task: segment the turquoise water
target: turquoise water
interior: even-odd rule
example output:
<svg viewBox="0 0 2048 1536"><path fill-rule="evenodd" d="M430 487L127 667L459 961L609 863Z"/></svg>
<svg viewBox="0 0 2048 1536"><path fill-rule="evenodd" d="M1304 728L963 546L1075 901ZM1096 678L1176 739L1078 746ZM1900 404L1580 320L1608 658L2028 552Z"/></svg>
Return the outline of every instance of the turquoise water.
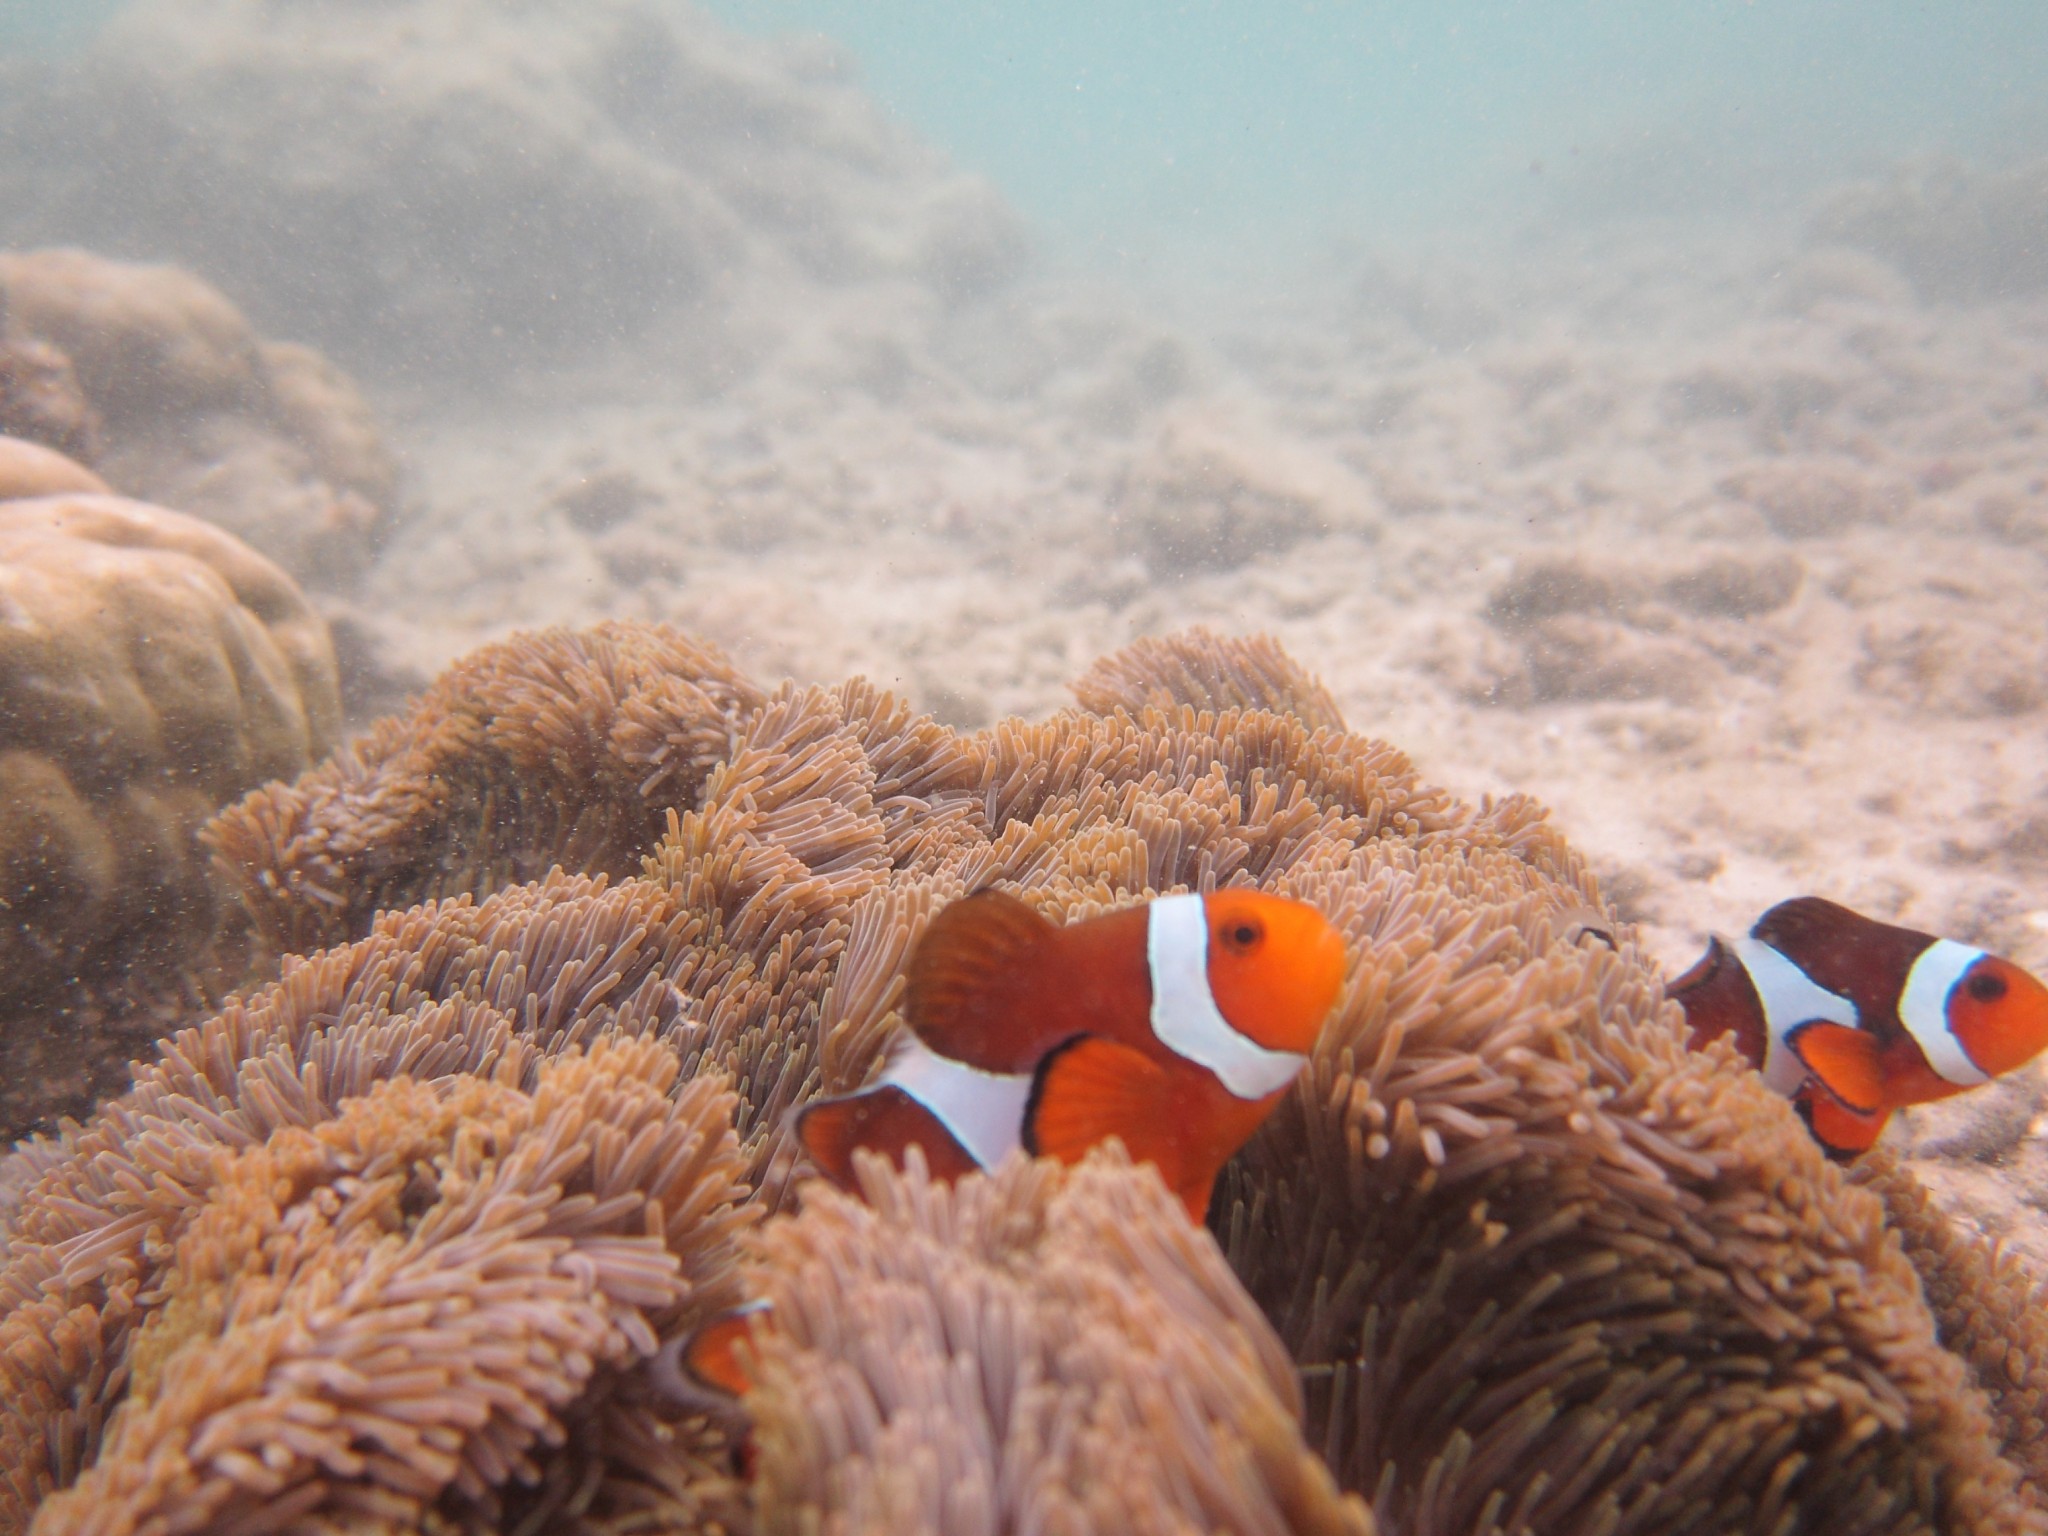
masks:
<svg viewBox="0 0 2048 1536"><path fill-rule="evenodd" d="M1249 251L1324 234L1377 237L1480 226L1559 206L1582 213L1607 205L1694 210L1770 205L1915 153L1950 151L1985 161L2048 151L2048 9L2035 0L1955 5L1901 0L1698 0L1629 5L1612 0L1400 0L1396 3L1303 3L1299 0L1043 0L709 0L710 13L749 32L821 32L843 47L874 92L921 133L1000 185L1056 248L1109 257L1126 248ZM62 50L119 7L113 0L0 0L0 47Z"/></svg>
<svg viewBox="0 0 2048 1536"><path fill-rule="evenodd" d="M1486 220L1563 197L1577 206L1612 198L1673 208L1720 207L1787 195L1915 153L1946 151L1995 158L2048 147L2048 9L2035 0L1960 5L1869 0L1624 4L1609 0L1402 0L1398 3L1300 3L1296 0L961 3L957 0L712 0L713 13L750 31L817 30L850 48L874 93L967 164L989 174L1047 230L1085 248L1149 238L1232 246L1289 233L1387 234Z"/></svg>

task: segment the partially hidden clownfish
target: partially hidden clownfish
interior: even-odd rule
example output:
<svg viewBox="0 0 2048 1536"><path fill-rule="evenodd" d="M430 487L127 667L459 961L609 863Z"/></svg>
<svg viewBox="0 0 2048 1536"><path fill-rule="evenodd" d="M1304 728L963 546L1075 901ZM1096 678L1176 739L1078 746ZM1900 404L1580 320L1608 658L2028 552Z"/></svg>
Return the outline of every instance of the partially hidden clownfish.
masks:
<svg viewBox="0 0 2048 1536"><path fill-rule="evenodd" d="M2048 987L2014 963L1971 946L1875 921L1824 899L1803 896L1774 906L1739 940L1711 939L1706 954L1668 989L1685 1011L1694 1048L1727 1035L1774 1089L1794 1101L1820 1143L1835 1157L1852 1158L1874 1145L1894 1108L1951 1097L2021 1066L2048 1046Z"/></svg>
<svg viewBox="0 0 2048 1536"><path fill-rule="evenodd" d="M820 1171L843 1187L853 1187L853 1153L870 1148L900 1164L908 1147L919 1147L933 1175L947 1179L994 1166L1013 1149L1072 1163L1110 1136L1119 1137L1135 1160L1154 1164L1196 1222L1203 1220L1218 1171L1262 1123L1303 1067L1342 984L1348 958L1343 940L1321 913L1304 903L1250 890L1228 888L1205 895L1172 895L1062 927L1009 894L989 889L951 903L934 917L907 964L904 1014L910 1026L878 1079L858 1092L813 1102L799 1115L799 1139Z"/></svg>
<svg viewBox="0 0 2048 1536"><path fill-rule="evenodd" d="M685 1407L703 1413L724 1426L733 1437L735 1473L750 1479L755 1469L756 1451L741 1401L753 1385L753 1376L740 1347L752 1339L756 1328L773 1326L773 1304L758 1298L717 1314L694 1331L669 1340L651 1361L653 1380L663 1393Z"/></svg>

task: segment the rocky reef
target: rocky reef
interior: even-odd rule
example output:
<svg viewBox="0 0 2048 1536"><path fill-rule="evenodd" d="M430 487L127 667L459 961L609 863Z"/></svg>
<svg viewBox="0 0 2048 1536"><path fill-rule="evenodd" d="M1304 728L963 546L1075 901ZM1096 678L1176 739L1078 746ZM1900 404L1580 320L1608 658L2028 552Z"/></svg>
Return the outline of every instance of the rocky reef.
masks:
<svg viewBox="0 0 2048 1536"><path fill-rule="evenodd" d="M5 1163L0 1192L0 1530L953 1531L970 1530L2043 1532L2048 1516L2028 1482L2042 1421L2009 1275L1899 1184L1879 1194L1827 1163L1790 1110L1725 1050L1688 1053L1658 977L1579 860L1527 799L1465 804L1421 781L1398 750L1345 730L1329 695L1274 646L1195 634L1137 645L1088 671L1067 711L961 735L867 683L763 688L680 634L623 625L493 646L348 758L243 799L210 834L272 944L330 943L169 1037L126 1094ZM870 1167L864 1205L805 1183L786 1129L791 1105L863 1080L894 1029L903 958L940 904L995 881L1062 919L1173 889L1243 881L1320 903L1354 947L1342 1002L1297 1090L1224 1176L1207 1233L1186 1227L1157 1177L1108 1151L1075 1170L1017 1165L950 1190ZM771 1294L792 1321L761 1347L750 1482L735 1478L728 1429L662 1394L646 1362L711 1309ZM485 824L503 829L473 863L446 859Z"/></svg>
<svg viewBox="0 0 2048 1536"><path fill-rule="evenodd" d="M341 722L335 667L325 627L289 577L238 541L199 519L108 494L49 494L0 501L0 598L10 621L0 628L0 895L8 920L0 929L0 1116L15 1130L119 1084L121 1060L161 1030L144 1019L139 1040L108 1022L156 992L186 997L221 917L200 829L222 804L265 780L297 774L332 748ZM0 465L32 465L43 473L33 490L90 476L68 461L0 438Z"/></svg>
<svg viewBox="0 0 2048 1536"><path fill-rule="evenodd" d="M856 281L874 295L928 284L957 299L1000 285L1020 261L1023 226L986 184L957 172L875 105L851 78L850 61L820 41L773 45L728 36L688 9L635 0L595 0L565 12L479 1L279 8L259 0L147 0L121 8L73 68L11 63L0 99L0 240L157 252L215 276L272 329L288 324L353 367L488 380L517 364L586 355L679 315L704 320L734 299L734 279L819 292Z"/></svg>
<svg viewBox="0 0 2048 1536"><path fill-rule="evenodd" d="M307 584L336 588L360 573L397 508L396 464L355 384L318 353L304 346L261 338L232 302L212 285L177 267L120 262L74 248L0 252L0 432L38 443L81 461L122 494L182 509L228 530Z"/></svg>

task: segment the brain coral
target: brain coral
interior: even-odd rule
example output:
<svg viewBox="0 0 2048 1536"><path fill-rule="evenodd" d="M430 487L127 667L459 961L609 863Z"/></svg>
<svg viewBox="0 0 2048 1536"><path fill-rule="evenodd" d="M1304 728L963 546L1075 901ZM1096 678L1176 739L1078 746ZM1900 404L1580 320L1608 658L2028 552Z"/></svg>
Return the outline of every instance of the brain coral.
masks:
<svg viewBox="0 0 2048 1536"><path fill-rule="evenodd" d="M0 1466L0 1530L85 1519L69 1488L125 1501L105 1529L181 1530L218 1508L251 1532L382 1516L388 1529L596 1530L1373 1529L1391 1532L2043 1532L2048 1521L2009 1455L2037 1455L2038 1393L1980 1388L1996 1361L1979 1323L2011 1308L1983 1254L1919 1210L1908 1239L1949 1278L1940 1316L1970 1336L1947 1350L1884 1201L1825 1162L1790 1111L1727 1052L1687 1053L1659 982L1572 853L1526 800L1464 805L1422 783L1398 751L1345 732L1330 698L1271 645L1194 636L1136 646L1081 680L1081 708L960 737L865 683L756 690L677 635L624 628L508 641L466 664L519 719L452 729L464 690L446 688L344 765L248 797L215 831L270 932L345 938L173 1039L123 1100L16 1157L0 1178ZM1224 1176L1208 1236L1177 1225L1156 1175L1107 1155L1075 1171L1020 1167L946 1191L871 1168L870 1209L798 1182L785 1111L811 1093L860 1081L894 1027L903 956L943 900L996 881L1064 918L1172 888L1245 881L1321 902L1355 945L1344 1001L1299 1089ZM737 1503L714 1426L661 1397L635 1361L739 1288L721 1195L683 1201L709 1225L680 1222L657 1174L664 1096L705 1135L730 1103L730 1167L760 1225L737 1239L747 1289L776 1296L790 1321L761 1351L754 1498ZM493 1346L460 1322L501 1294L440 1216L472 1181L497 1181L505 1221L532 1221L560 1274L522 1297ZM586 870L373 915L448 886L444 872L383 848L419 828L452 847L501 803L513 826L479 871L540 867L551 839ZM518 1161L554 1071L588 1084L637 1051L602 1090L632 1130L575 1151L571 1109L547 1157ZM400 1433L361 1406L378 1362L402 1347L433 1350ZM340 1240L357 1167L414 1168L402 1195L365 1194L361 1250ZM408 1312L403 1263L444 1267ZM638 827L652 838L637 873L621 867ZM493 1375L535 1351L563 1367ZM487 1148L461 1142L473 1105ZM654 1240L613 1258L627 1229Z"/></svg>
<svg viewBox="0 0 2048 1536"><path fill-rule="evenodd" d="M0 413L0 429L40 437L47 445L89 460L119 491L200 514L239 535L301 579L330 583L360 567L395 503L395 465L360 394L341 372L309 348L263 340L226 296L196 276L172 267L117 262L79 249L0 252L0 406L18 396L17 409ZM77 406L67 413L52 405L64 386Z"/></svg>
<svg viewBox="0 0 2048 1536"><path fill-rule="evenodd" d="M99 477L64 454L34 442L0 434L0 501L72 493L110 494L110 488Z"/></svg>
<svg viewBox="0 0 2048 1536"><path fill-rule="evenodd" d="M111 967L182 956L214 926L212 887L195 833L219 805L265 779L298 773L325 750L338 725L337 681L324 627L284 573L220 530L181 514L108 495L0 500L0 775L0 894L9 920L0 929L0 999L10 1010ZM12 1095L31 1090L20 1078L34 1039L16 1022L2 1040Z"/></svg>

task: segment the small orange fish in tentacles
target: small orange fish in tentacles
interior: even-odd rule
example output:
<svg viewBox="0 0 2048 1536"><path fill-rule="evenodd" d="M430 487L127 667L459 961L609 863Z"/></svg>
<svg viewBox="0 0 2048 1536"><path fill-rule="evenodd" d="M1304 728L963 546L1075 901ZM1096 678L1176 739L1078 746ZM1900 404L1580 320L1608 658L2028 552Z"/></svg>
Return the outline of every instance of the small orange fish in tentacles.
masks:
<svg viewBox="0 0 2048 1536"><path fill-rule="evenodd" d="M1179 894L1061 927L1010 895L990 890L953 902L935 917L909 962L905 1011L913 1033L899 1043L880 1078L861 1091L812 1103L798 1117L800 1140L819 1169L843 1187L854 1187L853 1153L870 1148L900 1163L908 1147L919 1147L933 1175L947 1179L994 1166L1013 1149L1073 1162L1111 1135L1120 1138L1136 1160L1154 1163L1195 1222L1203 1220L1217 1172L1264 1120L1300 1071L1341 988L1347 960L1344 942L1319 911L1300 902L1233 888L1204 896ZM730 1418L752 1385L739 1345L775 1322L771 1305L759 1300L719 1315L662 1351L656 1377L678 1401ZM741 1470L752 1470L751 1440L741 1441Z"/></svg>
<svg viewBox="0 0 2048 1536"><path fill-rule="evenodd" d="M1874 1145L1894 1108L1950 1097L2017 1068L2048 1047L2048 987L2010 961L1961 943L1881 923L1821 898L1801 897L1770 908L1743 939L1711 938L1706 954L1668 989L1685 1010L1694 1048L1727 1034L1775 1090L1792 1100L1830 1155L1850 1159Z"/></svg>
<svg viewBox="0 0 2048 1536"><path fill-rule="evenodd" d="M905 1013L911 1028L878 1080L858 1092L812 1103L798 1118L801 1143L828 1178L852 1188L854 1151L871 1148L899 1163L913 1144L941 1179L993 1167L1013 1149L1072 1163L1110 1136L1119 1137L1136 1161L1153 1163L1199 1224L1219 1170L1261 1124L1303 1067L1343 982L1347 956L1343 939L1315 907L1265 893L1231 888L1204 895L1174 895L1061 927L1013 896L991 889L952 903L934 918L908 965Z"/></svg>
<svg viewBox="0 0 2048 1536"><path fill-rule="evenodd" d="M741 1401L754 1383L739 1348L750 1339L756 1326L773 1326L773 1304L759 1298L717 1314L693 1332L669 1340L650 1362L653 1382L666 1395L686 1408L705 1413L733 1436L734 1473L750 1479L756 1470L756 1449Z"/></svg>

